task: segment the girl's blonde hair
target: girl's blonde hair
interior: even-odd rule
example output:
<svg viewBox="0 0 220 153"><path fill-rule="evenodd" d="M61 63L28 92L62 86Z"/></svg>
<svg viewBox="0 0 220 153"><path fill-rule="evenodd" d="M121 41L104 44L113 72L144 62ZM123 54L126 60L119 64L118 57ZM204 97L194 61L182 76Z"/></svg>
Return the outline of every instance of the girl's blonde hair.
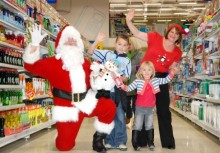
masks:
<svg viewBox="0 0 220 153"><path fill-rule="evenodd" d="M137 74L136 72L136 76L139 80L140 79L144 80L144 78L142 74L143 69L147 67L147 66L151 68L153 72L151 77L152 79L155 75L155 68L152 62L148 61L143 62L140 66L140 69L139 67Z"/></svg>

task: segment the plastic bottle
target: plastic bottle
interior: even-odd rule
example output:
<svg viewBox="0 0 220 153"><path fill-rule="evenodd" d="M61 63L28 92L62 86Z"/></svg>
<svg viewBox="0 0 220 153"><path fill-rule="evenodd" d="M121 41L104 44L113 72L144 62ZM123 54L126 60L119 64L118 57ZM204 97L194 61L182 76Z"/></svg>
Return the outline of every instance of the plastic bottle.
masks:
<svg viewBox="0 0 220 153"><path fill-rule="evenodd" d="M203 120L203 104L200 104L199 109L199 120Z"/></svg>

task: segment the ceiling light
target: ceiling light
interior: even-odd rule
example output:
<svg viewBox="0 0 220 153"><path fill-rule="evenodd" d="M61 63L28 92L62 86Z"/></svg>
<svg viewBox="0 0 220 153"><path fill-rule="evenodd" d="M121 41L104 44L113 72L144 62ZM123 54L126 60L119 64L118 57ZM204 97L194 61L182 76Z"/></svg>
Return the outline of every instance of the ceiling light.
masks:
<svg viewBox="0 0 220 153"><path fill-rule="evenodd" d="M145 25L146 27L146 23L134 23L134 25Z"/></svg>
<svg viewBox="0 0 220 153"><path fill-rule="evenodd" d="M193 8L193 10L195 10L206 9L203 7L196 7L198 8Z"/></svg>
<svg viewBox="0 0 220 153"><path fill-rule="evenodd" d="M173 20L171 20L156 20L159 22L169 22Z"/></svg>
<svg viewBox="0 0 220 153"><path fill-rule="evenodd" d="M143 7L143 5L126 5L131 8L138 7Z"/></svg>
<svg viewBox="0 0 220 153"><path fill-rule="evenodd" d="M124 12L128 10L123 9L119 10L110 9L110 12Z"/></svg>
<svg viewBox="0 0 220 153"><path fill-rule="evenodd" d="M143 11L143 9L135 9L135 11ZM128 12L130 9L127 9Z"/></svg>
<svg viewBox="0 0 220 153"><path fill-rule="evenodd" d="M134 22L148 22L148 20L134 20Z"/></svg>
<svg viewBox="0 0 220 153"><path fill-rule="evenodd" d="M176 15L187 15L191 13L187 12L184 12L180 13L181 12L177 13L173 13Z"/></svg>
<svg viewBox="0 0 220 153"><path fill-rule="evenodd" d="M114 7L126 7L127 5L128 4L120 3L113 3L115 4L110 4L110 8L111 6Z"/></svg>
<svg viewBox="0 0 220 153"><path fill-rule="evenodd" d="M155 5L161 5L161 3L145 3L144 5L146 6Z"/></svg>
<svg viewBox="0 0 220 153"><path fill-rule="evenodd" d="M180 20L183 21L187 21L184 19Z"/></svg>
<svg viewBox="0 0 220 153"><path fill-rule="evenodd" d="M162 8L159 10L163 11L167 11L174 10L173 8Z"/></svg>
<svg viewBox="0 0 220 153"><path fill-rule="evenodd" d="M196 5L198 3L194 2L182 2L178 4L187 5Z"/></svg>

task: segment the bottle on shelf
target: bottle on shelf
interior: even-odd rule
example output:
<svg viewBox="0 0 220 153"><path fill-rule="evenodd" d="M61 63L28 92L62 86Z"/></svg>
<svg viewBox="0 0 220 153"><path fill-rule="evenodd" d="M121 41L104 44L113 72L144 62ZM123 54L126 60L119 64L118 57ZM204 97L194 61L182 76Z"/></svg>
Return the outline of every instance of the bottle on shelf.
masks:
<svg viewBox="0 0 220 153"><path fill-rule="evenodd" d="M5 137L4 127L5 121L4 114L5 113L1 112L0 117L0 137Z"/></svg>

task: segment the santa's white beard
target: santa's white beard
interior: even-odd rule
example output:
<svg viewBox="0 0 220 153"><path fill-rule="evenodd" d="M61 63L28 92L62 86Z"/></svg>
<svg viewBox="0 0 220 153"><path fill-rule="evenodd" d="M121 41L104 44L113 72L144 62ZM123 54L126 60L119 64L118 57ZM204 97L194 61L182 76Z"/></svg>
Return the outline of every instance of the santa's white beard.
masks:
<svg viewBox="0 0 220 153"><path fill-rule="evenodd" d="M61 47L60 45L59 50L57 56L57 57L62 59L63 65L63 69L68 70L66 71L70 71L73 67L79 66L77 65L82 65L84 62L83 52L82 48L74 46L63 46Z"/></svg>

